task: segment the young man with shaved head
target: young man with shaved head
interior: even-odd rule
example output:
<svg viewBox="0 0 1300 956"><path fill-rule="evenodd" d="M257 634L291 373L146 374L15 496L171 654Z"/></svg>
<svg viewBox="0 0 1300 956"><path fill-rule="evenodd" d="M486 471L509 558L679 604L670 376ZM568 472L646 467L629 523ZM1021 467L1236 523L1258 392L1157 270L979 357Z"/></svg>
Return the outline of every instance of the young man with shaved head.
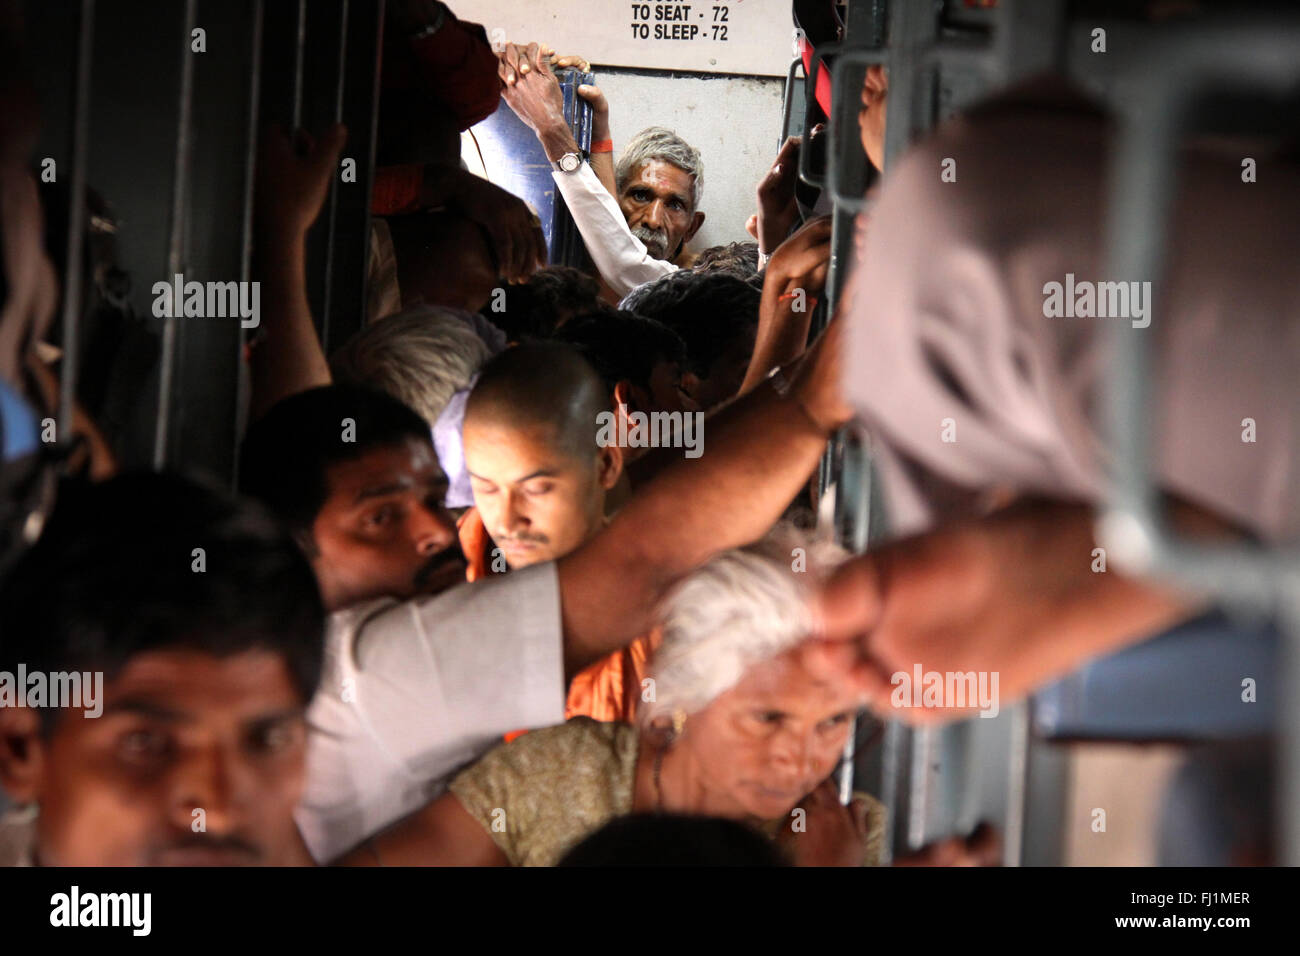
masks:
<svg viewBox="0 0 1300 956"><path fill-rule="evenodd" d="M463 432L466 461L478 515L467 515L461 526L480 520L507 565L518 568L557 558L574 550L604 526L606 493L617 483L623 467L622 449L614 445L597 446L598 417L610 407L604 384L587 362L570 347L555 343L540 343L512 348L486 364L467 402ZM471 561L483 556L470 554Z"/></svg>
<svg viewBox="0 0 1300 956"><path fill-rule="evenodd" d="M606 384L574 348L556 342L514 347L491 361L484 369L467 405L464 429L465 456L476 505L460 520L461 542L469 561L469 580L562 557L579 547L604 527L608 496L622 474L623 448L597 443L598 417L610 411ZM564 717L581 715L600 720L630 720L634 715L643 677L657 640L647 634L584 669L570 684Z"/></svg>

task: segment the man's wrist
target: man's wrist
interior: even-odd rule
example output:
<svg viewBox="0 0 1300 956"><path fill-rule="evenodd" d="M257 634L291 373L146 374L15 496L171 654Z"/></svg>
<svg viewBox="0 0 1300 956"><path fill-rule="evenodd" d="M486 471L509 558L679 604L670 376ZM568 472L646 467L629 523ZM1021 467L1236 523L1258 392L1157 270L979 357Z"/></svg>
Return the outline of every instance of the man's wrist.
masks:
<svg viewBox="0 0 1300 956"><path fill-rule="evenodd" d="M557 162L564 155L568 153L580 153L579 147L566 123L548 125L538 132L539 139L549 159L553 162Z"/></svg>

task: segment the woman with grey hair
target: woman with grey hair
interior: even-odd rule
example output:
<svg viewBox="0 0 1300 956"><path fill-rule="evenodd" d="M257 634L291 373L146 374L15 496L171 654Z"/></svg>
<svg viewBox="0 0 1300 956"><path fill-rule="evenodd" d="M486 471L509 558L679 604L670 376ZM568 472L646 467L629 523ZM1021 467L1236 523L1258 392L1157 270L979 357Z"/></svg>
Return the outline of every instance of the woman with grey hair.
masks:
<svg viewBox="0 0 1300 956"><path fill-rule="evenodd" d="M885 815L881 804L864 794L842 807L831 777L852 728L857 702L851 692L805 671L799 647L812 631L807 596L840 551L782 533L756 548L725 552L682 581L666 601L662 617L662 642L644 686L640 726L575 718L564 725L533 731L495 749L452 781L449 792L412 817L354 851L344 862L362 864L553 865L576 843L611 820L630 813L660 812L729 818L751 824L783 845L798 864L857 865L878 863Z"/></svg>

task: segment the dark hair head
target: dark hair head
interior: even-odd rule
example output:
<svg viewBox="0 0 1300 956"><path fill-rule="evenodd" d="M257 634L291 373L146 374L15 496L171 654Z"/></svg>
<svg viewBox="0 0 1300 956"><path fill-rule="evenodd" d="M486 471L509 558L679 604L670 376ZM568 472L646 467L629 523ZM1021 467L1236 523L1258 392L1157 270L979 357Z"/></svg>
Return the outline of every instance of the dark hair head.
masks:
<svg viewBox="0 0 1300 956"><path fill-rule="evenodd" d="M648 390L654 368L664 362L682 365L686 362L686 346L679 335L661 323L630 312L602 306L598 311L571 319L555 333L554 338L575 348L584 356L604 382L609 393L619 381L626 380L635 386Z"/></svg>
<svg viewBox="0 0 1300 956"><path fill-rule="evenodd" d="M512 341L534 336L547 336L574 316L590 312L601 307L599 284L596 279L575 268L564 266L551 266L537 271L524 283L515 285L501 284L498 288L504 291L504 301L490 302L479 312L504 332Z"/></svg>
<svg viewBox="0 0 1300 956"><path fill-rule="evenodd" d="M691 270L697 273L709 273L720 272L734 276L752 284L752 280L759 274L759 251L757 242L747 241L709 247L698 254Z"/></svg>
<svg viewBox="0 0 1300 956"><path fill-rule="evenodd" d="M728 819L659 814L640 814L617 818L581 841L559 861L558 866L784 866L790 865L772 842L748 826Z"/></svg>
<svg viewBox="0 0 1300 956"><path fill-rule="evenodd" d="M337 463L356 460L375 448L394 446L413 440L432 445L430 426L417 413L383 392L357 385L332 385L311 389L283 399L249 428L242 445L239 484L241 491L261 501L300 538L308 534L328 496L327 471Z"/></svg>
<svg viewBox="0 0 1300 956"><path fill-rule="evenodd" d="M180 646L224 656L261 648L283 655L305 705L319 681L324 642L324 613L315 578L300 550L278 524L260 508L171 473L137 473L65 491L39 541L22 558L0 588L0 669L12 673L21 662L31 672L102 671L109 680L135 655Z"/></svg>
<svg viewBox="0 0 1300 956"><path fill-rule="evenodd" d="M601 305L600 288L596 279L575 268L564 266L553 266L536 271L524 285L533 296L533 308L552 329L576 315L587 313Z"/></svg>
<svg viewBox="0 0 1300 956"><path fill-rule="evenodd" d="M621 307L658 321L677 332L685 340L690 371L704 379L709 376L716 362L731 352L744 349L752 351L757 331L761 291L738 277L722 272L695 272L682 270L635 289L621 303Z"/></svg>

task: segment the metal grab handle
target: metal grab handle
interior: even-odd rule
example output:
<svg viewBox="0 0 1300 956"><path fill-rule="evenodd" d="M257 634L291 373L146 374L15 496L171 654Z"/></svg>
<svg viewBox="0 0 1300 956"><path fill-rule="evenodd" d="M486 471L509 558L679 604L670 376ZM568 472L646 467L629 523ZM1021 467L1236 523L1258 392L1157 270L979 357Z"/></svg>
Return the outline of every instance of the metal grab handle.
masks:
<svg viewBox="0 0 1300 956"><path fill-rule="evenodd" d="M856 101L847 85L853 67L887 64L889 57L888 51L857 49L839 53L831 70L831 96L834 115L831 119L829 130L827 178L832 200L837 207L855 214L863 209L866 204L862 196L845 192L841 181L845 171L840 161L845 129L859 130L855 111L852 106Z"/></svg>
<svg viewBox="0 0 1300 956"><path fill-rule="evenodd" d="M790 134L796 72L802 68L802 62L801 58L794 58L787 72L784 90L781 134L777 146L778 150L784 145Z"/></svg>
<svg viewBox="0 0 1300 956"><path fill-rule="evenodd" d="M811 55L812 71L807 80L804 131L804 141L799 153L797 176L805 183L817 189L824 189L826 180L824 176L815 176L808 170L810 134L812 127L811 114L816 103L816 86L822 67L823 56L838 55L842 47L841 43L831 43L820 46L814 49ZM834 110L834 101L832 97L832 110Z"/></svg>

